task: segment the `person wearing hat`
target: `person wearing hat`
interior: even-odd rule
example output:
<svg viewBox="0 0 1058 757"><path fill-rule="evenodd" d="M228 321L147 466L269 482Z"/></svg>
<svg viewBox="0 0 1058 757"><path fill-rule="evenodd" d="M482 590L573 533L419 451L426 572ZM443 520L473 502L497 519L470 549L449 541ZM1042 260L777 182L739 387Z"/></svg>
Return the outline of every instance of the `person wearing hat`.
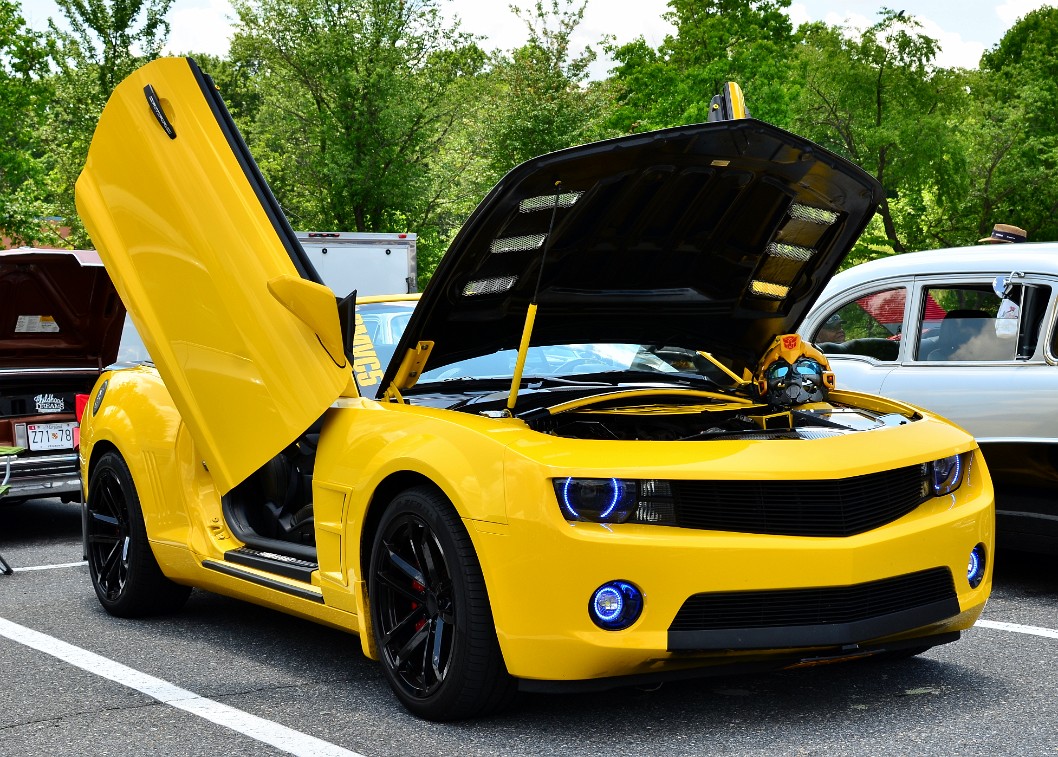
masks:
<svg viewBox="0 0 1058 757"><path fill-rule="evenodd" d="M845 342L846 336L843 327L843 321L838 313L833 313L824 323L820 328L815 338L815 342L832 342L836 343Z"/></svg>
<svg viewBox="0 0 1058 757"><path fill-rule="evenodd" d="M1005 224L995 224L990 236L978 240L978 244L1018 243L1027 241L1027 232L1023 229L1016 226Z"/></svg>

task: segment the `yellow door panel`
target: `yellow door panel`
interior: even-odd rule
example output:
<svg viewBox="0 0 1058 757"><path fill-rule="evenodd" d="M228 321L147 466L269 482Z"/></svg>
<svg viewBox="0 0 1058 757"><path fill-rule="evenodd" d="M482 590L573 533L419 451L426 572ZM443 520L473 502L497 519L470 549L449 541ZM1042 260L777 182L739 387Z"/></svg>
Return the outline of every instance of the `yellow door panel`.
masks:
<svg viewBox="0 0 1058 757"><path fill-rule="evenodd" d="M223 494L294 440L338 397L349 381L350 369L340 347L337 309L300 247L210 82L189 58L170 58L151 62L123 82L112 95L98 125L84 170L77 183L77 207L140 333L219 488Z"/></svg>

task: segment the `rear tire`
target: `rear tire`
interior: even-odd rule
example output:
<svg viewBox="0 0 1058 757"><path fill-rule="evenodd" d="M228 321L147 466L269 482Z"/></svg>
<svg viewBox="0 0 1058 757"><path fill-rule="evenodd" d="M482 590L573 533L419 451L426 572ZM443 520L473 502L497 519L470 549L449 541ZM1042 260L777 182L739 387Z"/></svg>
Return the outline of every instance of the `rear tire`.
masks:
<svg viewBox="0 0 1058 757"><path fill-rule="evenodd" d="M192 588L174 583L162 574L148 541L138 495L127 464L118 452L106 452L93 468L88 489L86 535L87 557L92 583L101 605L111 615L128 618L175 612L184 604Z"/></svg>
<svg viewBox="0 0 1058 757"><path fill-rule="evenodd" d="M428 487L416 487L397 495L383 514L373 542L368 583L373 632L386 677L399 700L411 713L429 720L444 721L483 716L497 712L511 702L517 689L503 662L481 569L469 536L453 506L437 491Z"/></svg>

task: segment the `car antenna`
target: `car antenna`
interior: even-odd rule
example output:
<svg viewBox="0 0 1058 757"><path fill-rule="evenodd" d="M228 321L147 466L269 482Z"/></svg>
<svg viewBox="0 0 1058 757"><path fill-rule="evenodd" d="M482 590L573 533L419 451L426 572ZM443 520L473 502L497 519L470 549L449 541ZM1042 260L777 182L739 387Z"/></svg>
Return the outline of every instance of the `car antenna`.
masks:
<svg viewBox="0 0 1058 757"><path fill-rule="evenodd" d="M542 274L551 242L557 211L560 201L562 182L556 179L553 207L547 234L541 257L537 278L528 307L518 352L507 402L507 414L512 416L515 407L525 362L537 311L537 300L542 281Z"/></svg>

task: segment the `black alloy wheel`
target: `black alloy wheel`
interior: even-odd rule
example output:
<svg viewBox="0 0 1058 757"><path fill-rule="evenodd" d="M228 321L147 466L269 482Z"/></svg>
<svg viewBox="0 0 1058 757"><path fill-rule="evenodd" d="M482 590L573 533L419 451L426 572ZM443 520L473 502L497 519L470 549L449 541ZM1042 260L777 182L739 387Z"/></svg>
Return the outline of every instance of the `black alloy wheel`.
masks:
<svg viewBox="0 0 1058 757"><path fill-rule="evenodd" d="M374 634L387 678L401 702L414 714L433 720L450 720L489 714L508 704L514 693L514 684L503 664L481 571L469 537L450 503L433 489L424 487L405 491L392 502L382 518L372 549L369 592Z"/></svg>
<svg viewBox="0 0 1058 757"><path fill-rule="evenodd" d="M96 463L91 473L87 501L86 541L88 565L95 592L101 604L108 613L121 617L136 617L174 611L184 604L190 592L190 588L172 582L162 574L149 545L138 496L129 469L123 458L117 452L107 452Z"/></svg>
<svg viewBox="0 0 1058 757"><path fill-rule="evenodd" d="M403 514L391 523L382 542L385 553L377 568L380 590L378 597L384 654L404 687L415 697L423 698L432 695L443 682L451 664L453 637L455 633L455 610L452 594L452 583L444 551L435 535L421 518L411 514Z"/></svg>
<svg viewBox="0 0 1058 757"><path fill-rule="evenodd" d="M95 486L89 499L87 525L87 539L90 570L100 599L105 602L116 602L120 597L128 578L128 551L130 539L130 532L127 503L123 494L121 482L112 466L107 466L94 477Z"/></svg>

